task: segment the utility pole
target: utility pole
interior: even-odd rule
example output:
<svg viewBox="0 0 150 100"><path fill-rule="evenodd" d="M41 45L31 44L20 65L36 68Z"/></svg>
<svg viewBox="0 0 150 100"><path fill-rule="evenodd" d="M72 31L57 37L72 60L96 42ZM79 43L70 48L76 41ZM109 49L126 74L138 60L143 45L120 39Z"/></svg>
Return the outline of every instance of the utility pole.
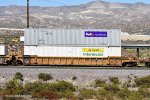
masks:
<svg viewBox="0 0 150 100"><path fill-rule="evenodd" d="M29 28L29 0L27 0L27 28Z"/></svg>

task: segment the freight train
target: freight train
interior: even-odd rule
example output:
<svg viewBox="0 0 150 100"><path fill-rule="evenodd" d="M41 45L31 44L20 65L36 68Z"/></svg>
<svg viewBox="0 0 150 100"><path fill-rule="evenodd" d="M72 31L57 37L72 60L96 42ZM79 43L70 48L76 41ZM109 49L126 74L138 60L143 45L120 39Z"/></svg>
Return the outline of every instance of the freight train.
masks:
<svg viewBox="0 0 150 100"><path fill-rule="evenodd" d="M0 58L0 63L5 63L8 65L58 65L75 66L73 65L82 66L128 66L126 67L132 66L136 66L139 61L139 60L136 56L130 55L129 55L128 51L125 50L121 48L121 30L115 29L111 30L101 29L38 29L28 28L30 29L25 29L24 36L24 42L23 51L13 52L8 52L6 56L5 52L6 50L5 46L1 46L0 49L0 55L2 55ZM148 66L150 65L150 61L147 61L146 64Z"/></svg>

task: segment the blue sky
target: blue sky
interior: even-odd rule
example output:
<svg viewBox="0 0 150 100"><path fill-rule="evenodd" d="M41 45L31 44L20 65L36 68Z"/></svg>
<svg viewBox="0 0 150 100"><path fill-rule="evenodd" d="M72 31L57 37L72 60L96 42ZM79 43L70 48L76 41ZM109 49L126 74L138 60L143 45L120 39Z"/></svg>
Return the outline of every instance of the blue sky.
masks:
<svg viewBox="0 0 150 100"><path fill-rule="evenodd" d="M83 4L89 2L94 1L96 0L30 0L30 5L35 6L57 6L70 5L74 5ZM15 5L24 5L25 7L26 3L26 0L0 0L0 6ZM150 4L150 0L104 0L102 1L112 2L116 2L127 3L131 3L142 2Z"/></svg>

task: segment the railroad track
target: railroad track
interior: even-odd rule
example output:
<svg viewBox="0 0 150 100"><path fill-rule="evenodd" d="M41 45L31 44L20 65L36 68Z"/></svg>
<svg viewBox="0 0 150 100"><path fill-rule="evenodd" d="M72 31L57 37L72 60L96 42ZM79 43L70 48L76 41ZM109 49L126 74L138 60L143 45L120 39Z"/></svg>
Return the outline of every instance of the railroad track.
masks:
<svg viewBox="0 0 150 100"><path fill-rule="evenodd" d="M42 68L46 69L44 68L51 69L125 69L125 70L129 69L133 70L131 69L136 70L144 70L142 69L146 70L144 69L149 70L150 70L150 68L144 66L132 67L127 67L113 66L114 67L110 66L112 67L108 66L94 67L86 66L82 67L84 66L0 66L0 68L37 68L42 69Z"/></svg>

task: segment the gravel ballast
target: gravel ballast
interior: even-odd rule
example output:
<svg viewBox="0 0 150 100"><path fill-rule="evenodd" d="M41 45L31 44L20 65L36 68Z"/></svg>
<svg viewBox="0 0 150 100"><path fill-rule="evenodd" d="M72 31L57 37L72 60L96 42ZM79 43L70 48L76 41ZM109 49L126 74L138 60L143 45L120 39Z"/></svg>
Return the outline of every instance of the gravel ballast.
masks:
<svg viewBox="0 0 150 100"><path fill-rule="evenodd" d="M150 70L146 70L142 69L141 70L127 69L69 69L65 68L67 69L60 68L62 69L56 68L0 68L0 82L2 83L3 79L4 81L3 77L6 79L4 80L8 80L12 78L16 72L21 72L23 74L25 82L26 81L37 81L38 79L38 74L41 73L45 73L52 74L53 78L54 77L53 81L58 80L62 80L71 81L72 77L75 76L77 77L77 79L74 83L77 85L86 85L86 83L92 82L94 80L99 78L102 79L108 79L110 75L111 76L117 77L122 81L123 81L127 80L129 75L140 77L146 76L150 75Z"/></svg>

